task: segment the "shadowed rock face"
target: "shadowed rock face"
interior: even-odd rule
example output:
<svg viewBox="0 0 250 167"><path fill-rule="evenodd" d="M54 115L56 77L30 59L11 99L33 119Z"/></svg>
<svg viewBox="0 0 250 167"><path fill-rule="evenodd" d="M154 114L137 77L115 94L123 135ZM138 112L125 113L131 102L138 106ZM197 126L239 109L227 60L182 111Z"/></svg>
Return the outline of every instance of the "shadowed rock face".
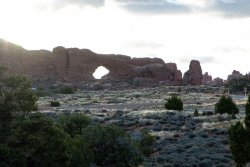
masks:
<svg viewBox="0 0 250 167"><path fill-rule="evenodd" d="M203 76L202 80L202 84L205 85L210 85L211 84L213 80L212 81L212 76L209 75L207 71Z"/></svg>
<svg viewBox="0 0 250 167"><path fill-rule="evenodd" d="M156 58L135 58L131 59L131 57L122 55L111 55L97 54L87 49L83 49L58 47L54 48L52 52L44 50L30 51L26 50L19 46L0 40L0 64L7 66L10 72L24 74L34 79L48 79L48 78L60 81L77 82L94 80L92 75L98 66L103 66L109 70L109 74L104 77L105 79L122 80L140 78L151 79L157 81L167 81L168 83L173 85L182 83L182 74L180 70L178 70L175 63L165 63L162 59Z"/></svg>
<svg viewBox="0 0 250 167"><path fill-rule="evenodd" d="M202 78L203 80L202 70L200 64L200 62L196 60L192 60L190 63L189 70L186 72L185 73L183 79L183 83L186 85L202 85Z"/></svg>
<svg viewBox="0 0 250 167"><path fill-rule="evenodd" d="M231 75L228 75L227 81L229 81L235 79L239 79L244 77L245 76L238 71L234 70L233 71Z"/></svg>
<svg viewBox="0 0 250 167"><path fill-rule="evenodd" d="M224 80L218 77L214 79L211 84L213 86L220 87L224 85Z"/></svg>
<svg viewBox="0 0 250 167"><path fill-rule="evenodd" d="M53 55L50 51L43 50L33 51L28 51L19 46L12 44L2 40L0 40L0 64L4 65L4 66L8 67L8 71L12 73L24 74L29 76L33 78L42 79L44 79L49 78L54 76L54 72Z"/></svg>

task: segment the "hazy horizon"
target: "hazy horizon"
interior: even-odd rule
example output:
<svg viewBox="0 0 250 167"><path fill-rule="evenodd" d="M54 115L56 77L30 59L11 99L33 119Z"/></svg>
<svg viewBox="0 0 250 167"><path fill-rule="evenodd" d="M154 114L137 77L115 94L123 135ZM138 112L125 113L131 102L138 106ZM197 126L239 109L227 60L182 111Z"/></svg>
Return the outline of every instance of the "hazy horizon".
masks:
<svg viewBox="0 0 250 167"><path fill-rule="evenodd" d="M207 72L214 77L220 77L224 79L235 69L244 74L249 72L248 63L250 52L250 1L244 0L167 0L67 0L45 0L41 2L37 0L24 0L21 2L17 0L9 0L1 3L0 8L0 16L2 23L0 29L0 38L1 38L19 45L29 50L45 49L50 50L57 46L85 48L93 51L97 53L108 54L122 54L134 57L157 57L161 58L166 62L174 62L183 73L188 70L189 63L192 59L199 60L203 69L203 73Z"/></svg>

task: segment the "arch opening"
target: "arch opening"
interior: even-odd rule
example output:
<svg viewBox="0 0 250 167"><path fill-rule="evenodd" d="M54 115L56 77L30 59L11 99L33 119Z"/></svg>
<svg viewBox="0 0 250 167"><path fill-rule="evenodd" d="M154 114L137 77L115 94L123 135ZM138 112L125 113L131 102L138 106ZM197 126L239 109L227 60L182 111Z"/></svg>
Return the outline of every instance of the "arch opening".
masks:
<svg viewBox="0 0 250 167"><path fill-rule="evenodd" d="M108 74L109 74L109 70L103 66L99 66L99 68L98 66L93 74L93 77L96 79L102 79L102 77Z"/></svg>

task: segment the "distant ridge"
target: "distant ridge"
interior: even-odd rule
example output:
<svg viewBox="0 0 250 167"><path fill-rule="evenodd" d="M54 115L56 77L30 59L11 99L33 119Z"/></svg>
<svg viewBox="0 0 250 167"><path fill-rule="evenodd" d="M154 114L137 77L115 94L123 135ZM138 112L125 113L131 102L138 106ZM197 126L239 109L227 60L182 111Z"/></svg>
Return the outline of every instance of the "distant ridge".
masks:
<svg viewBox="0 0 250 167"><path fill-rule="evenodd" d="M88 49L69 48L65 48L61 46L54 48L52 52L47 50L34 50L30 51L10 42L0 39L0 63L8 68L10 72L22 74L26 75L35 80L37 79L42 80L51 79L56 81L77 82L90 81L94 80L93 75L94 71L100 66L103 66L111 72L103 78L113 80L120 80L124 81L138 78L148 80L159 82L164 82L169 85L180 85L184 84L189 85L201 85L203 77L201 67L199 61L191 61L190 67L189 71L186 72L183 80L181 71L177 67L176 63L165 63L161 58L133 58L124 55L106 54L98 54Z"/></svg>

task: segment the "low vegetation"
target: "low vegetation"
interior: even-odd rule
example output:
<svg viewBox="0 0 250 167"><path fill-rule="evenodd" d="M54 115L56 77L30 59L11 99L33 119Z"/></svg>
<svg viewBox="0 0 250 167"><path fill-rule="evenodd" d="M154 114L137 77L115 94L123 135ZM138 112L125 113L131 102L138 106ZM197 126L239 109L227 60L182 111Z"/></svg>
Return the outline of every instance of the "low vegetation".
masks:
<svg viewBox="0 0 250 167"><path fill-rule="evenodd" d="M58 119L54 119L37 112L31 112L37 110L36 102L37 98L32 91L30 81L21 76L5 76L2 67L0 70L0 128L0 166L9 167L19 166L24 167L34 166L39 167L56 166L74 167L81 166L85 167L92 166L106 166L135 167L139 166L142 162L144 155L149 155L152 151L152 145L154 140L149 133L144 133L140 142L133 140L129 134L121 128L112 125L102 126L92 122L90 118L82 114L63 115Z"/></svg>
<svg viewBox="0 0 250 167"><path fill-rule="evenodd" d="M155 137L149 134L149 132L145 130L141 130L141 133L142 135L139 141L140 147L142 151L145 156L150 156L153 152L153 148L152 146L155 142Z"/></svg>
<svg viewBox="0 0 250 167"><path fill-rule="evenodd" d="M60 106L60 102L58 101L51 101L50 104L51 107L59 107Z"/></svg>
<svg viewBox="0 0 250 167"><path fill-rule="evenodd" d="M229 130L230 148L234 159L238 167L242 167L246 165L246 164L250 162L250 123L249 125L250 119L250 97L249 95L247 103L245 107L245 111L246 115L244 122L245 122L245 127L242 122L237 122L236 124L231 126Z"/></svg>
<svg viewBox="0 0 250 167"><path fill-rule="evenodd" d="M99 166L106 166L113 167L117 166L126 167L138 167L144 162L144 166L158 166L154 164L182 166L184 163L188 166L232 166L232 155L238 167L244 166L250 162L250 95L245 108L246 115L244 123L238 122L230 127L228 132L226 127L201 130L198 128L203 122L202 117L194 118L190 115L180 114L177 112L162 112L142 115L136 115L130 116L118 110L116 114L111 117L118 119L113 123L109 122L111 116L107 118L106 116L107 110L102 111L102 119L93 119L83 114L76 112L61 113L54 117L53 114L43 114L36 112L37 108L36 102L37 98L31 88L31 82L24 77L18 75L12 76L5 75L4 68L0 68L0 166L7 167L21 166L22 167L35 166L39 167L52 166L78 167ZM221 114L227 113L233 115L239 113L239 110L231 97L222 96L215 106L215 112ZM167 100L165 106L167 110L183 110L183 102L179 97L173 96ZM169 132L174 132L174 135L165 137L157 136L163 130ZM218 115L218 122L225 120L230 122L231 116L226 117ZM138 126L149 130L137 130L138 133L134 134L135 130L128 130ZM51 102L51 106L60 106L60 102L64 102L60 100ZM212 112L199 111L201 115L210 115L215 114ZM200 116L197 107L194 112L194 116ZM135 95L135 99L141 99L144 95ZM231 154L225 149L230 144ZM157 137L152 136L151 133Z"/></svg>
<svg viewBox="0 0 250 167"><path fill-rule="evenodd" d="M9 133L9 129L12 121L17 116L21 116L26 113L30 113L32 111L37 110L36 100L37 100L36 96L33 93L31 89L31 82L24 77L18 75L16 76L10 76L6 75L5 71L6 69L2 67L0 67L0 132L2 132L7 135ZM2 141L1 139L5 140L6 136L2 135L0 135L0 142Z"/></svg>
<svg viewBox="0 0 250 167"><path fill-rule="evenodd" d="M169 110L176 110L180 111L183 110L183 103L181 99L176 96L173 96L169 98L165 104L165 108Z"/></svg>
<svg viewBox="0 0 250 167"><path fill-rule="evenodd" d="M199 115L199 113L197 108L195 108L194 115L194 117L198 117Z"/></svg>
<svg viewBox="0 0 250 167"><path fill-rule="evenodd" d="M75 91L73 87L67 86L62 86L64 87L60 87L58 91L59 94L74 94Z"/></svg>
<svg viewBox="0 0 250 167"><path fill-rule="evenodd" d="M230 115L234 115L239 113L239 110L236 105L233 101L231 97L229 96L227 96L223 95L215 105L215 113L221 114L225 114L226 113Z"/></svg>

